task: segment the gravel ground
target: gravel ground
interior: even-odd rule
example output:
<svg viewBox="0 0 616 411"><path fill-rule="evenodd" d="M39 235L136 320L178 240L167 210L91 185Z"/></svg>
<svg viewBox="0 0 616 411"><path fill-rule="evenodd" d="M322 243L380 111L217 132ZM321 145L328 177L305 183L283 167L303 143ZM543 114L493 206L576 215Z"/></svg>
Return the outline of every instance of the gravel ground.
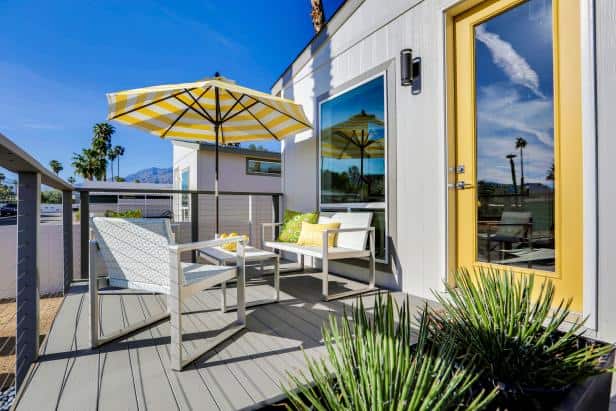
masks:
<svg viewBox="0 0 616 411"><path fill-rule="evenodd" d="M8 411L10 408L15 398L15 387L13 386L8 389L7 390L0 393L0 411Z"/></svg>
<svg viewBox="0 0 616 411"><path fill-rule="evenodd" d="M15 360L15 329L16 303L13 301L0 302L0 411L8 410L15 396L14 384ZM41 341L48 332L51 326L53 320L62 300L62 297L42 297L40 301L40 323Z"/></svg>

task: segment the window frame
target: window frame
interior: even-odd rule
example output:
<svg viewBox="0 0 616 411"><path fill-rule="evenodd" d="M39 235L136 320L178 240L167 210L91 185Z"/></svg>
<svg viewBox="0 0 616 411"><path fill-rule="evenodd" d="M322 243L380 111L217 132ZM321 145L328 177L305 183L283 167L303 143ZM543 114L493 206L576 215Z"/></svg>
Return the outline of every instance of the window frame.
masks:
<svg viewBox="0 0 616 411"><path fill-rule="evenodd" d="M318 109L317 110L318 115L316 139L317 141L317 202L319 213L323 210L329 211L334 210L352 212L353 208L357 212L358 209L370 209L383 210L385 215L385 228L384 233L385 257L382 259L376 257L376 261L385 265L389 264L389 237L390 233L389 224L389 185L390 167L389 163L390 125L390 120L388 102L388 94L389 76L394 74L388 73L389 68L386 66L373 73L361 75L359 80L352 80L340 89L332 94L328 94L323 98L317 100ZM379 77L383 77L383 104L384 136L385 140L384 149L384 202L333 203L322 203L322 167L321 154L322 136L322 105L338 97L354 90L362 86Z"/></svg>
<svg viewBox="0 0 616 411"><path fill-rule="evenodd" d="M266 176L275 177L282 177L282 161L280 160L261 158L263 157L245 157L245 163L246 167L245 168L246 175ZM249 161L259 161L263 162L276 163L280 165L280 173L258 172L249 171Z"/></svg>

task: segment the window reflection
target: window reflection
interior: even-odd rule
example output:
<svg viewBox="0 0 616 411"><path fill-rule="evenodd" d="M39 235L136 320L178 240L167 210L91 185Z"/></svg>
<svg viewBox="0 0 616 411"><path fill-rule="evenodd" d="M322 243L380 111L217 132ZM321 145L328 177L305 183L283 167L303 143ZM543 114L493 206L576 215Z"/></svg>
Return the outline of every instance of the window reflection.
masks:
<svg viewBox="0 0 616 411"><path fill-rule="evenodd" d="M337 203L364 203L385 201L385 160L384 77L379 77L321 105L321 202L326 204Z"/></svg>
<svg viewBox="0 0 616 411"><path fill-rule="evenodd" d="M553 65L552 58L552 6L550 0L530 0L475 27L477 118L476 122L478 235L477 252L479 261L551 271L555 270L554 163Z"/></svg>

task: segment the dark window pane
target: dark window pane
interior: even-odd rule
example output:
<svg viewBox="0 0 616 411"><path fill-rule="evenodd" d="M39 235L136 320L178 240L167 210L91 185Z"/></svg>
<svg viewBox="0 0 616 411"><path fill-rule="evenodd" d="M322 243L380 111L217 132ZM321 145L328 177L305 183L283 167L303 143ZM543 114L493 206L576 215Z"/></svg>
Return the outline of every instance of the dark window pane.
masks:
<svg viewBox="0 0 616 411"><path fill-rule="evenodd" d="M249 159L247 161L247 174L258 174L277 175L281 175L281 166L280 162L271 160Z"/></svg>

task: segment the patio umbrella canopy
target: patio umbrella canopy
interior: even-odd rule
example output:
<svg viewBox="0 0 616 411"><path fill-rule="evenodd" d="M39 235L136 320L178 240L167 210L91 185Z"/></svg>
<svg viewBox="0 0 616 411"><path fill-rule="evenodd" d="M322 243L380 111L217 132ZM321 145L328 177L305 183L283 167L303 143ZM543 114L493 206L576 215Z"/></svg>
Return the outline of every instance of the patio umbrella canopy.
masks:
<svg viewBox="0 0 616 411"><path fill-rule="evenodd" d="M216 73L214 78L195 82L155 86L107 94L108 104L108 119L144 130L161 138L215 142L216 146L215 175L216 221L216 232L219 233L219 200L218 195L219 171L219 157L218 148L220 144L238 143L250 141L278 140L312 128L301 106L292 101L240 86Z"/></svg>
<svg viewBox="0 0 616 411"><path fill-rule="evenodd" d="M364 161L367 159L384 157L384 138L376 136L374 132L371 128L384 126L384 122L372 114L367 114L363 109L361 112L350 117L346 120L329 127L323 131L324 141L321 146L321 156L336 159L360 159L360 178L365 181L364 168Z"/></svg>

